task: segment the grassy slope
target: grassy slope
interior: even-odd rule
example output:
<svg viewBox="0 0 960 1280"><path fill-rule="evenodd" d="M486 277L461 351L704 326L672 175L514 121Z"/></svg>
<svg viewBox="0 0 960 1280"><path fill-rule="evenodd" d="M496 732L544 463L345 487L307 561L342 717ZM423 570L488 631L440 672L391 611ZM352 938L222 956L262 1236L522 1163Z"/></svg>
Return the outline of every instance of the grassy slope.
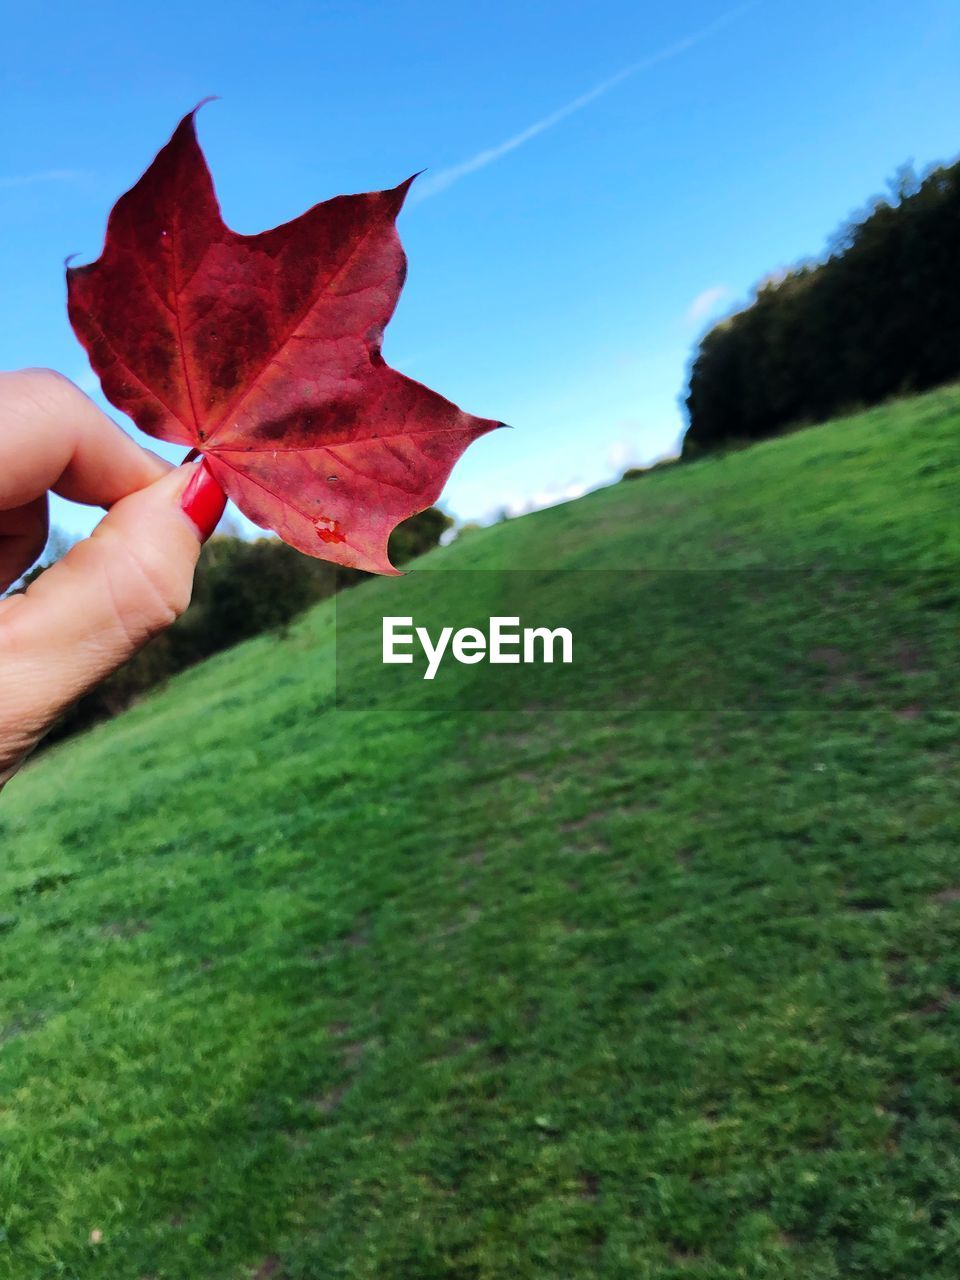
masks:
<svg viewBox="0 0 960 1280"><path fill-rule="evenodd" d="M959 603L950 573L908 579L878 607L872 578L856 566L950 567L959 564L960 392L952 389L618 487L479 534L426 560L425 568L528 566L732 568L791 564L843 571L842 647L780 664L772 602L749 592L733 616L748 660L733 666L728 693L789 688L778 714L739 715L732 703L668 709L648 681L714 675L713 637L695 609L658 613L656 598L619 574L579 578L570 614L608 609L617 695L607 711L436 716L332 711L333 610L320 606L284 640L258 639L193 670L126 716L46 755L9 788L0 805L0 1273L3 1277L460 1279L510 1278L953 1277L960 1244L960 819L956 714L938 708L934 679L948 663ZM388 610L389 581L344 596L347 620ZM921 653L890 649L901 627L924 638ZM704 577L716 595L739 578Z"/></svg>

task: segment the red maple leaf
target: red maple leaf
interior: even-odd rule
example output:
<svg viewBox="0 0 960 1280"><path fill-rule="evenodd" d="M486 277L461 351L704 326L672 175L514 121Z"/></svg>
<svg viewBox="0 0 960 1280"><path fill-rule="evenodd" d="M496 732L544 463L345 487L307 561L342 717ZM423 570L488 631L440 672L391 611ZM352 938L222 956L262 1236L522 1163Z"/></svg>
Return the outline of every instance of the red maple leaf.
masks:
<svg viewBox="0 0 960 1280"><path fill-rule="evenodd" d="M471 441L502 424L468 415L436 393L386 366L381 353L382 333L397 303L407 266L394 223L412 179L391 190L333 198L287 223L256 235L240 235L225 226L190 112L137 184L118 200L109 217L104 250L96 263L67 269L69 318L110 401L153 437L188 446L204 455L216 480L245 515L304 552L359 569L392 574L386 543L395 525L436 501L455 462Z"/></svg>

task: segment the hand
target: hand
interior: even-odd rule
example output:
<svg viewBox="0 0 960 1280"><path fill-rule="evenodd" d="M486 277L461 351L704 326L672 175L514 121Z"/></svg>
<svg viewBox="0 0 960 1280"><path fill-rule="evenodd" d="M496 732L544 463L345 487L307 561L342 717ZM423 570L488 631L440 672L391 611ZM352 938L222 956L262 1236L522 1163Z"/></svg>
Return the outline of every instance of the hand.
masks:
<svg viewBox="0 0 960 1280"><path fill-rule="evenodd" d="M140 447L69 381L45 369L0 374L0 593L18 579L40 555L48 534L48 490L77 502L105 507L109 512L93 533L37 579L25 593L0 601L0 788L62 711L181 615L189 603L199 548L221 517L225 498L203 463L177 469Z"/></svg>

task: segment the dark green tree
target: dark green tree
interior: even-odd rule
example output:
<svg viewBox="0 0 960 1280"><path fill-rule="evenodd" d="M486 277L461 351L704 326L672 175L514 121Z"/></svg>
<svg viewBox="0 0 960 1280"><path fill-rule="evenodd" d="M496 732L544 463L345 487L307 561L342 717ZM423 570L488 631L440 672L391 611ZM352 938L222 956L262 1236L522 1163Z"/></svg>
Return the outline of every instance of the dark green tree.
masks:
<svg viewBox="0 0 960 1280"><path fill-rule="evenodd" d="M905 392L919 391L960 376L960 163L931 170L921 181L908 167L898 173L886 198L878 198L832 237L824 261L801 265L758 288L750 305L711 328L702 338L691 367L686 402L690 422L683 446L685 458L704 450L768 436L792 425L816 421Z"/></svg>

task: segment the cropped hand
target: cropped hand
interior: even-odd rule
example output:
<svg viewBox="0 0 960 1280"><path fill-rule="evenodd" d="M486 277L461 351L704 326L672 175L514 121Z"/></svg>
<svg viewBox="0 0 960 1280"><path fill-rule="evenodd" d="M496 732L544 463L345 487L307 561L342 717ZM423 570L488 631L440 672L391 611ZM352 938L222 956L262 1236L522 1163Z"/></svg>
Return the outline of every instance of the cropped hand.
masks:
<svg viewBox="0 0 960 1280"><path fill-rule="evenodd" d="M60 714L79 697L180 616L189 603L194 571L202 542L211 533L223 511L225 498L203 463L176 468L139 446L69 381L46 369L0 373L0 593L17 580L41 554L48 533L48 493L107 509L107 514L90 537L76 544L63 559L40 575L25 592L0 600L0 787Z"/></svg>

